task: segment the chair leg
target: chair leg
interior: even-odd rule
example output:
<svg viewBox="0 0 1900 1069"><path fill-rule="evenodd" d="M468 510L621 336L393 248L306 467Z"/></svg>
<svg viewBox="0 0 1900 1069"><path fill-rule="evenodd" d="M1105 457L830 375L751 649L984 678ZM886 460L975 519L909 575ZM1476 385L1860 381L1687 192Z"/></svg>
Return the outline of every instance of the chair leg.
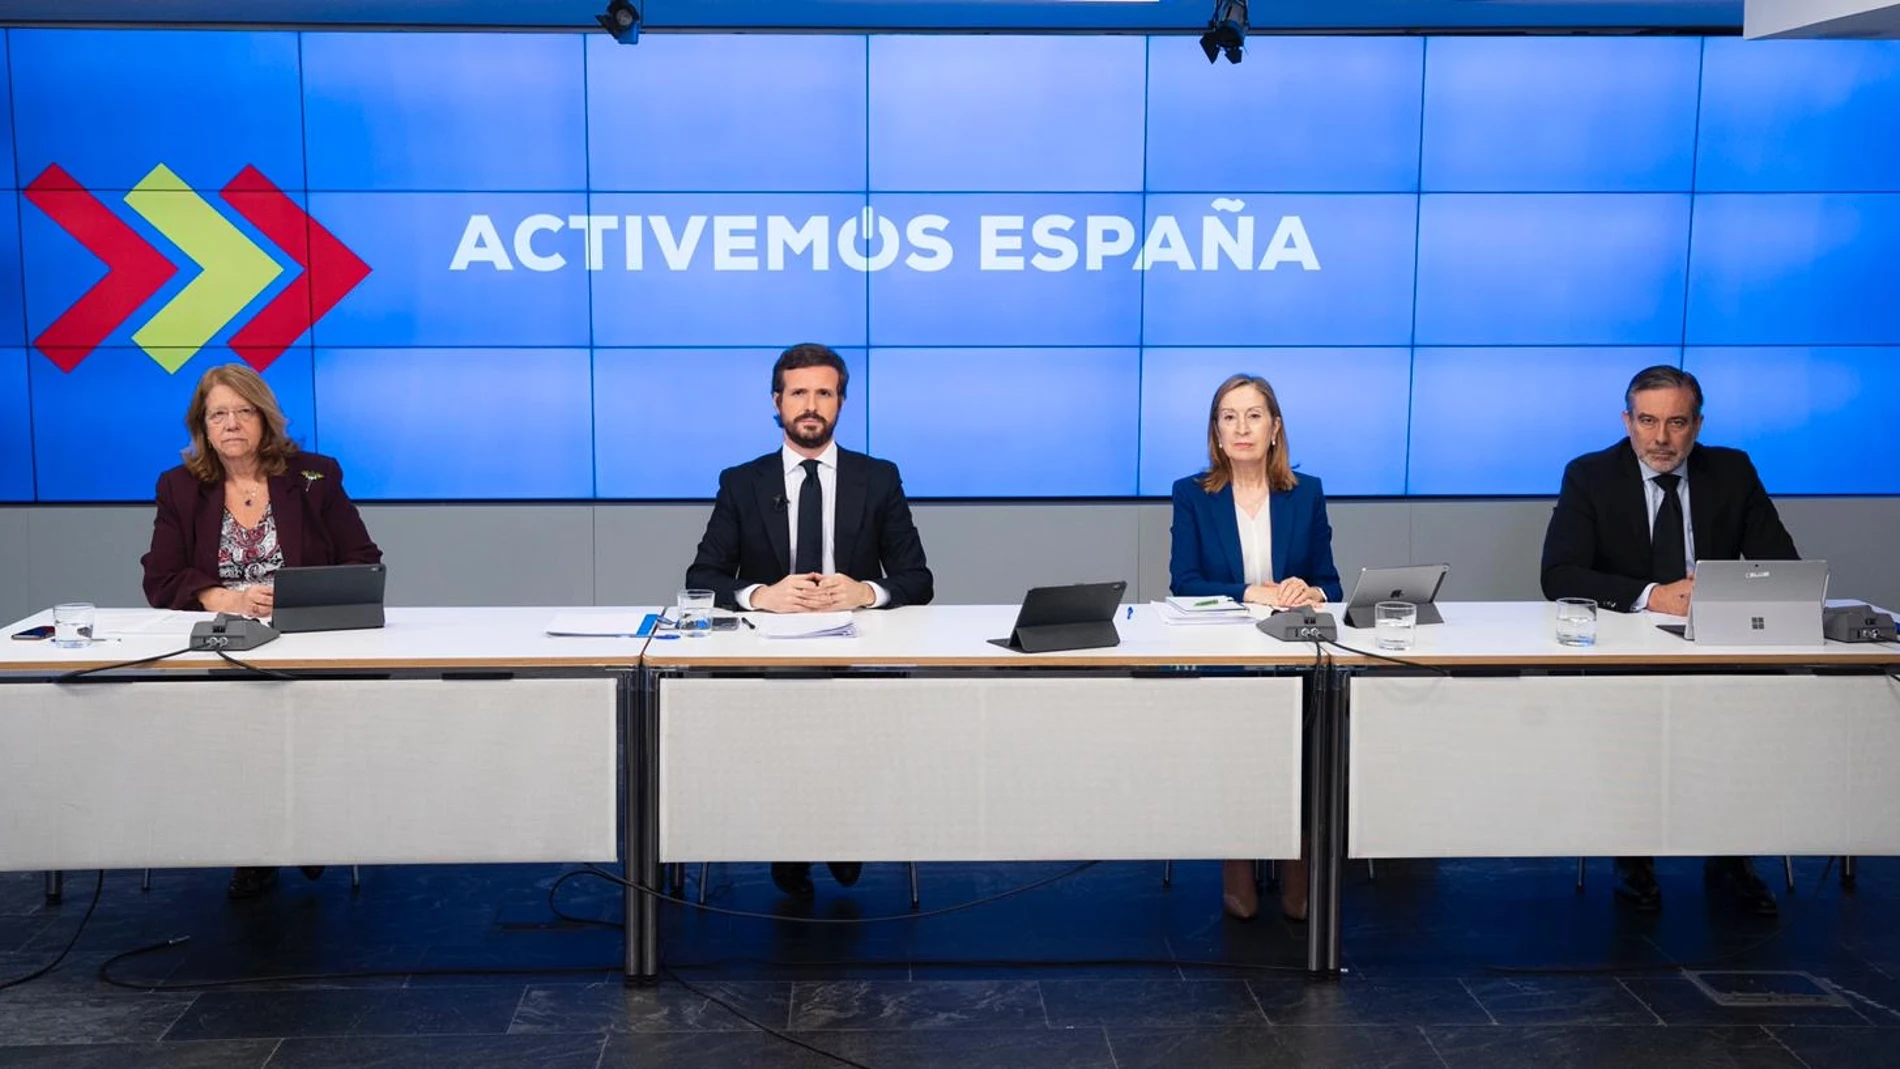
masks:
<svg viewBox="0 0 1900 1069"><path fill-rule="evenodd" d="M143 870L142 875L140 888L142 892L149 892L151 888L152 870L148 868Z"/></svg>
<svg viewBox="0 0 1900 1069"><path fill-rule="evenodd" d="M1841 885L1844 890L1851 890L1855 888L1857 881L1857 872L1856 859L1851 856L1842 856L1841 861Z"/></svg>
<svg viewBox="0 0 1900 1069"><path fill-rule="evenodd" d="M1277 859L1267 859L1266 864L1266 879L1263 889L1278 889L1280 884L1280 878Z"/></svg>
<svg viewBox="0 0 1900 1069"><path fill-rule="evenodd" d="M1173 862L1169 860L1164 862L1164 866L1162 876L1162 885L1164 889L1171 888L1172 878L1172 868Z"/></svg>
<svg viewBox="0 0 1900 1069"><path fill-rule="evenodd" d="M1793 864L1791 856L1784 855L1784 869L1786 888L1791 895L1796 889L1796 883Z"/></svg>
<svg viewBox="0 0 1900 1069"><path fill-rule="evenodd" d="M1260 859L1255 859L1252 864L1252 877L1256 890L1262 886L1266 863Z"/></svg>
<svg viewBox="0 0 1900 1069"><path fill-rule="evenodd" d="M710 866L710 862L702 862L699 873L697 900L698 904L704 905L707 898Z"/></svg>
<svg viewBox="0 0 1900 1069"><path fill-rule="evenodd" d="M361 882L360 867L356 865L352 865L350 869L351 883L351 889L353 893L359 891L361 887Z"/></svg>
<svg viewBox="0 0 1900 1069"><path fill-rule="evenodd" d="M1377 882L1377 875L1376 864L1373 859L1367 858L1366 862L1369 882Z"/></svg>
<svg viewBox="0 0 1900 1069"><path fill-rule="evenodd" d="M50 905L59 904L63 899L63 872L50 870L45 873L45 883L44 888L45 902Z"/></svg>
<svg viewBox="0 0 1900 1069"><path fill-rule="evenodd" d="M910 890L910 903L912 911L917 911L920 906L920 898L917 863L909 862L908 867Z"/></svg>
<svg viewBox="0 0 1900 1069"><path fill-rule="evenodd" d="M677 898L683 896L686 878L684 862L675 862L667 867L668 875L668 891L671 896Z"/></svg>
<svg viewBox="0 0 1900 1069"><path fill-rule="evenodd" d="M1580 894L1585 890L1586 858L1579 857L1577 861L1575 891Z"/></svg>

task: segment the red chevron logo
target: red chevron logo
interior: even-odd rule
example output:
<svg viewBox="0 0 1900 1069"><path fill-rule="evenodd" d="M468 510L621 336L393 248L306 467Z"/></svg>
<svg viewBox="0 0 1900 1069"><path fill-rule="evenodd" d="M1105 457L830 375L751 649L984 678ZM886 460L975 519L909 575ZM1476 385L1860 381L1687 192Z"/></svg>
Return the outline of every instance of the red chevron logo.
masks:
<svg viewBox="0 0 1900 1069"><path fill-rule="evenodd" d="M56 164L50 165L24 190L29 200L107 266L107 273L39 335L34 346L65 372L74 368L177 273L177 268Z"/></svg>
<svg viewBox="0 0 1900 1069"><path fill-rule="evenodd" d="M305 269L302 274L231 337L230 346L247 362L261 372L370 273L370 267L304 211L254 166L247 166L220 191L227 203Z"/></svg>
<svg viewBox="0 0 1900 1069"><path fill-rule="evenodd" d="M202 269L186 288L157 310L132 338L168 371L176 371L282 272L281 265L161 164L126 197L126 203ZM48 166L25 190L30 201L108 267L107 274L35 339L35 346L64 371L71 371L135 314L178 273L178 267L56 164ZM304 270L230 336L230 348L258 371L266 369L371 273L372 269L253 166L246 166L220 192L221 199Z"/></svg>

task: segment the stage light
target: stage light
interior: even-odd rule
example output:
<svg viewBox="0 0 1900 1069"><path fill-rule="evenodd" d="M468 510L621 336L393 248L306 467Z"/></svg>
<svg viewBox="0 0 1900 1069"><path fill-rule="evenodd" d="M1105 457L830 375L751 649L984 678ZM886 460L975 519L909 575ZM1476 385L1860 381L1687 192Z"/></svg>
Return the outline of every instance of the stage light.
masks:
<svg viewBox="0 0 1900 1069"><path fill-rule="evenodd" d="M1247 0L1217 0L1207 31L1200 36L1200 44L1210 63L1215 62L1218 55L1224 53L1229 62L1235 64L1241 63L1248 26Z"/></svg>
<svg viewBox="0 0 1900 1069"><path fill-rule="evenodd" d="M641 25L641 17L639 11L627 0L611 0L605 13L596 17L600 25L620 44L629 45L637 43Z"/></svg>

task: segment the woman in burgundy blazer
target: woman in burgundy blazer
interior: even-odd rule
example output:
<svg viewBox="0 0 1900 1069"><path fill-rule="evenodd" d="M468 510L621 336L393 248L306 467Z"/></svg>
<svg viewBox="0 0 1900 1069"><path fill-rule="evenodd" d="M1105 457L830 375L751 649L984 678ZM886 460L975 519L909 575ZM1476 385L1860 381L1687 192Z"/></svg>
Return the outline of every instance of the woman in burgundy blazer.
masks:
<svg viewBox="0 0 1900 1069"><path fill-rule="evenodd" d="M242 614L262 618L272 616L275 572L280 567L380 562L382 555L343 488L342 468L331 458L301 451L286 435L286 422L269 387L250 367L236 363L209 369L198 383L185 419L192 443L183 453L184 463L160 475L156 492L156 512L150 550L142 557L144 593L152 607ZM276 867L237 868L227 891L232 898L253 898L276 884ZM316 879L322 867L305 867L305 876Z"/></svg>
<svg viewBox="0 0 1900 1069"><path fill-rule="evenodd" d="M145 594L153 607L189 610L210 610L269 617L269 585L254 580L247 591L234 590L244 579L220 570L220 542L227 512L243 528L254 529L268 506L283 567L380 562L382 555L344 489L342 470L333 458L300 450L284 433L285 422L267 385L244 364L232 364L208 370L195 392L186 419L194 444L184 452L186 462L161 474L156 488L157 507L150 549L142 559Z"/></svg>

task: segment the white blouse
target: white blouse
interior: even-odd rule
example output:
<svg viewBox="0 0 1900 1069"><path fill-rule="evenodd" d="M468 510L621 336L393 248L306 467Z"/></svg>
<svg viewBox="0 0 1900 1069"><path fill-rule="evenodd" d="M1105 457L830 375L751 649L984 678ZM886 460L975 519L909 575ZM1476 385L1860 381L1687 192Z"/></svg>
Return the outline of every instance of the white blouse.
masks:
<svg viewBox="0 0 1900 1069"><path fill-rule="evenodd" d="M1257 515L1249 516L1236 500L1235 511L1242 552L1243 578L1246 585L1269 584L1275 581L1271 574L1272 562L1272 541L1270 501L1262 500Z"/></svg>

